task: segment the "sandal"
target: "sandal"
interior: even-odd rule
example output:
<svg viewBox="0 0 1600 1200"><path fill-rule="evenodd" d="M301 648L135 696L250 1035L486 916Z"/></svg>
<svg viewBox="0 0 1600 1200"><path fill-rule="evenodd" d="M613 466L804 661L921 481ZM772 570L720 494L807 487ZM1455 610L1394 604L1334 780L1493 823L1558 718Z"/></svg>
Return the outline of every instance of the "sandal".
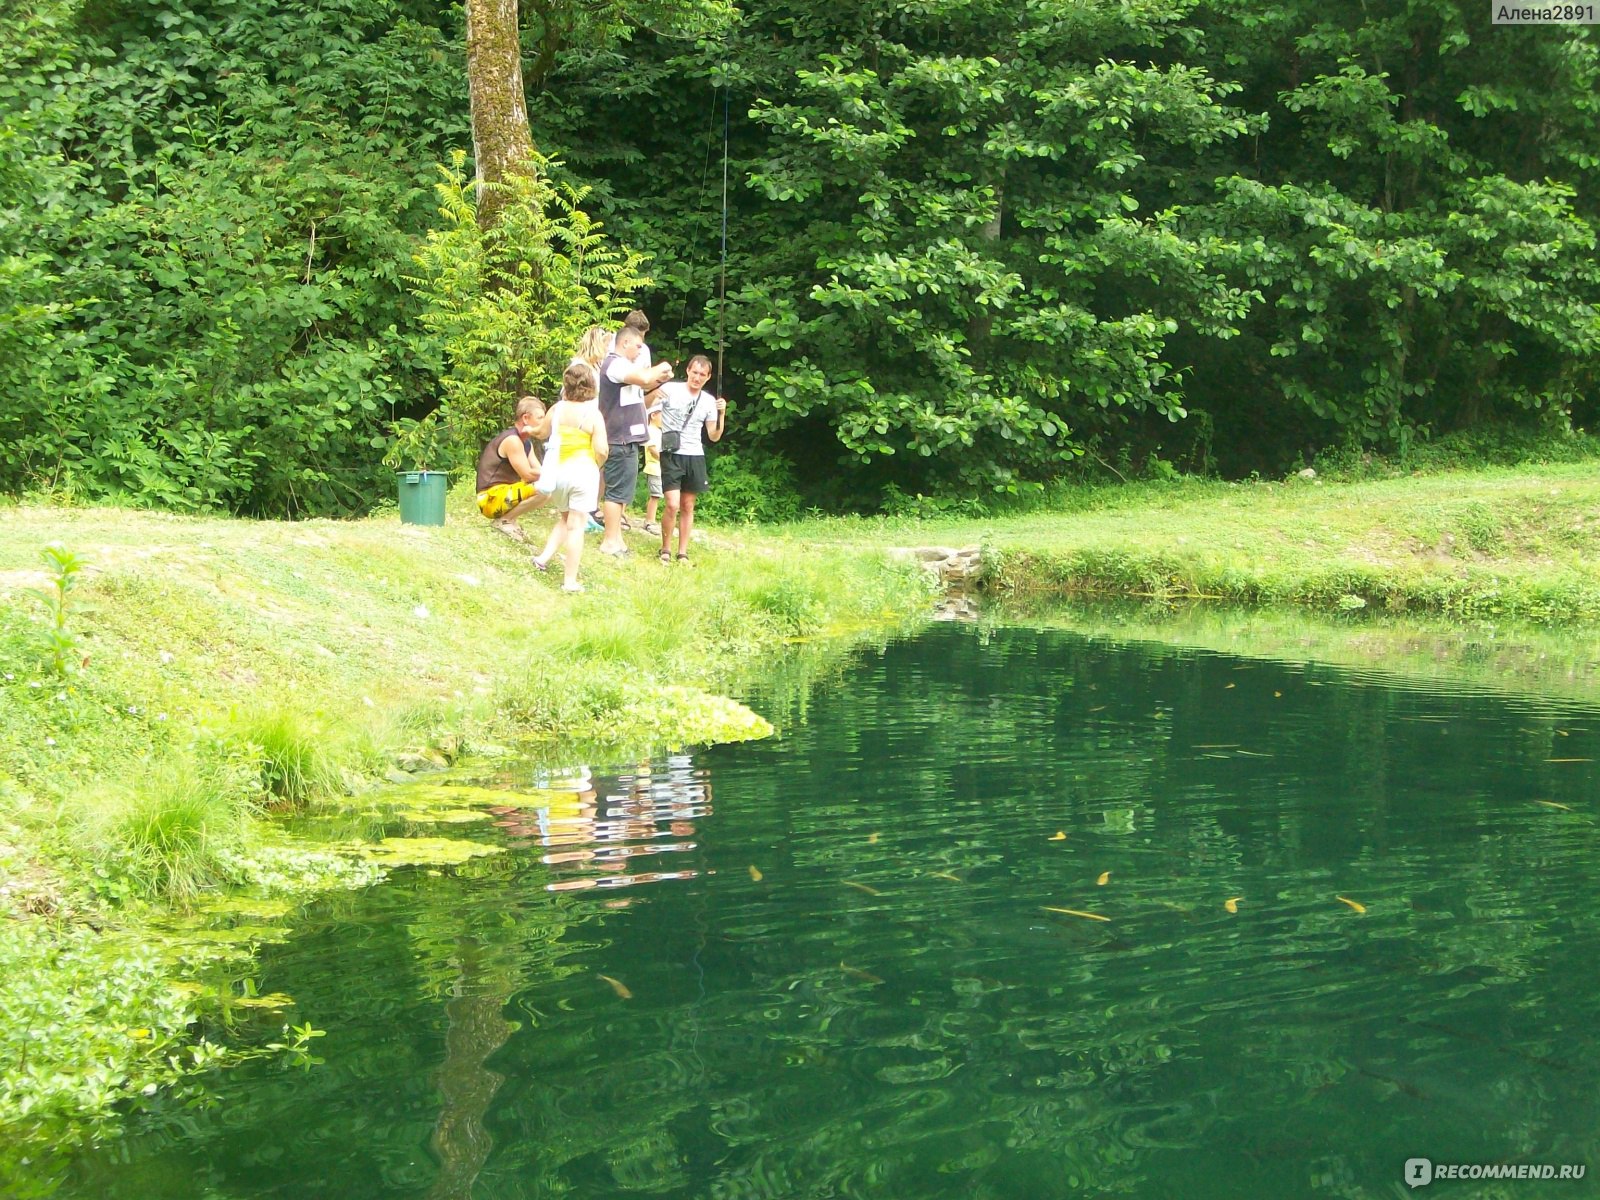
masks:
<svg viewBox="0 0 1600 1200"><path fill-rule="evenodd" d="M670 550L663 548L659 554L659 561L666 565L671 565L673 560Z"/></svg>
<svg viewBox="0 0 1600 1200"><path fill-rule="evenodd" d="M642 530L646 535L659 536L661 532L659 525L655 522L647 521L642 525Z"/></svg>
<svg viewBox="0 0 1600 1200"><path fill-rule="evenodd" d="M687 553L679 553L677 556L677 561L679 565L686 566L693 566Z"/></svg>

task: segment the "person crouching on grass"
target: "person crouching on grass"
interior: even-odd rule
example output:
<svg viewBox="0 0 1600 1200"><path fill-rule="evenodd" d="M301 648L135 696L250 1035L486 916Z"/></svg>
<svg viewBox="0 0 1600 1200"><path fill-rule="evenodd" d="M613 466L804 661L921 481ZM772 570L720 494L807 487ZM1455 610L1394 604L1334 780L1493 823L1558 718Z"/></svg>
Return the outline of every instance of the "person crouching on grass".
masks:
<svg viewBox="0 0 1600 1200"><path fill-rule="evenodd" d="M577 579L587 518L600 501L600 464L606 461L609 451L605 423L596 400L596 382L593 371L579 362L568 366L563 378L562 397L550 411L548 436L554 456L549 467L553 475L550 498L558 516L542 552L532 562L542 572L563 544L564 592L580 592L584 589Z"/></svg>
<svg viewBox="0 0 1600 1200"><path fill-rule="evenodd" d="M661 563L672 563L671 544L675 524L677 528L677 563L689 566L688 548L692 534L697 495L709 487L702 433L713 442L719 441L724 432L726 401L704 390L712 369L709 358L698 354L687 363L684 382L665 383L661 390L663 442L661 464L665 509L662 525ZM668 450L674 431L677 435L677 448Z"/></svg>
<svg viewBox="0 0 1600 1200"><path fill-rule="evenodd" d="M491 528L524 545L529 540L518 522L520 517L545 503L549 498L535 487L540 472L536 442L548 435L548 418L545 404L535 396L525 395L516 403L513 426L496 434L481 452L476 471L477 504L481 513L490 520Z"/></svg>

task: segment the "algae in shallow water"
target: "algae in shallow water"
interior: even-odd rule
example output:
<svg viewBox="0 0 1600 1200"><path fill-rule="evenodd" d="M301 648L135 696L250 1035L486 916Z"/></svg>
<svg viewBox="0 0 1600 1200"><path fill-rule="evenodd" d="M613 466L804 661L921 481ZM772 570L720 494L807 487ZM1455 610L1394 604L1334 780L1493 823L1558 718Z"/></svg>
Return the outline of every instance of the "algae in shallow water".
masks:
<svg viewBox="0 0 1600 1200"><path fill-rule="evenodd" d="M485 821L490 818L488 814L480 811L461 809L446 809L433 811L417 810L403 810L394 814L399 818L416 823L461 824Z"/></svg>
<svg viewBox="0 0 1600 1200"><path fill-rule="evenodd" d="M292 902L278 899L243 897L226 897L209 901L197 910L201 916L231 916L250 917L260 920L272 920L288 915L296 906Z"/></svg>
<svg viewBox="0 0 1600 1200"><path fill-rule="evenodd" d="M413 865L459 865L473 858L502 852L504 848L460 839L389 837L378 843L352 847L362 856L386 866Z"/></svg>

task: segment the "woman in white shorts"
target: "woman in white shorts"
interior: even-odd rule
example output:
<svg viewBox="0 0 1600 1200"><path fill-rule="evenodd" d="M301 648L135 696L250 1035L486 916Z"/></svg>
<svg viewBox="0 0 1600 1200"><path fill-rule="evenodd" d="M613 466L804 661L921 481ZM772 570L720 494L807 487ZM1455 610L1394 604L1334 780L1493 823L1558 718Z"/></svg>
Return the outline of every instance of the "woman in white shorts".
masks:
<svg viewBox="0 0 1600 1200"><path fill-rule="evenodd" d="M573 363L565 371L561 399L550 411L549 445L541 485L548 479L552 486L550 507L559 514L542 552L532 560L536 568L543 571L563 544L564 592L582 592L578 577L586 523L599 502L600 466L610 454L603 418L598 405L594 372L582 363Z"/></svg>

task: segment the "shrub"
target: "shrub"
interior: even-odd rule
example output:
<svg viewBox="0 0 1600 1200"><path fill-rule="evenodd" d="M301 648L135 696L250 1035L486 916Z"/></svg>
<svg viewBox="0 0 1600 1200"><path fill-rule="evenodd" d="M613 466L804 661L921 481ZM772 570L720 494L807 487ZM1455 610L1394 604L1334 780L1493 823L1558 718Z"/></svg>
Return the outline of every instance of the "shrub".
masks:
<svg viewBox="0 0 1600 1200"><path fill-rule="evenodd" d="M712 522L728 524L777 523L799 519L803 512L803 504L795 481L793 467L784 457L748 449L726 449L717 453L712 464L713 487L697 501L696 515Z"/></svg>

